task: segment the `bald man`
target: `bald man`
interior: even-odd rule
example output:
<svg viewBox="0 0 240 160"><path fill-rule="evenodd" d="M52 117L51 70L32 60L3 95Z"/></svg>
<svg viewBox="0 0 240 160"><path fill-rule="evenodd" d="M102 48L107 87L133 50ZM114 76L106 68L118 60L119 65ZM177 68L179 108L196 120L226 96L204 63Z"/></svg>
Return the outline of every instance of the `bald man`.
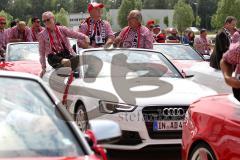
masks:
<svg viewBox="0 0 240 160"><path fill-rule="evenodd" d="M14 27L9 30L9 42L31 42L33 41L30 28L25 25L27 24L23 21L21 21L17 24L18 25Z"/></svg>
<svg viewBox="0 0 240 160"><path fill-rule="evenodd" d="M127 19L128 21L128 26L122 29L121 33L119 35L116 39L114 43L115 46L125 48L138 48L153 49L153 43L154 41L152 32L146 27L142 25L141 26L142 19L142 15L140 11L138 10L132 10L129 14Z"/></svg>

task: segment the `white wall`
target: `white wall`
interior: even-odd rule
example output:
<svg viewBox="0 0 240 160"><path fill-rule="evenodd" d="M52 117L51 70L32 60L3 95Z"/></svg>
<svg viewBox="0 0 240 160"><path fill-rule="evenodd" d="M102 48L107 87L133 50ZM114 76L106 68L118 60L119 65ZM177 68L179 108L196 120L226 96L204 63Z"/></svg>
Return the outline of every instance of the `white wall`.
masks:
<svg viewBox="0 0 240 160"><path fill-rule="evenodd" d="M168 16L169 20L169 27L172 27L172 23L173 19L174 10L157 9L142 9L141 11L143 16L143 20L144 24L150 19L158 19L160 20L160 24L159 24L161 28L166 28L166 27L163 22L164 17ZM114 31L118 31L120 28L118 24L117 16L118 14L118 9L111 9L110 12L111 17L112 21L112 27Z"/></svg>
<svg viewBox="0 0 240 160"><path fill-rule="evenodd" d="M145 9L141 10L143 16L143 20L144 24L150 19L157 19L161 22L160 23L161 28L166 28L166 27L163 22L164 17L168 16L169 20L169 27L172 27L172 22L173 18L174 10L156 9ZM87 13L73 13L69 14L70 23L70 27L77 26L79 26L81 20L86 18L90 15ZM111 9L110 12L112 28L115 31L119 31L120 29L117 18L118 13L118 9Z"/></svg>

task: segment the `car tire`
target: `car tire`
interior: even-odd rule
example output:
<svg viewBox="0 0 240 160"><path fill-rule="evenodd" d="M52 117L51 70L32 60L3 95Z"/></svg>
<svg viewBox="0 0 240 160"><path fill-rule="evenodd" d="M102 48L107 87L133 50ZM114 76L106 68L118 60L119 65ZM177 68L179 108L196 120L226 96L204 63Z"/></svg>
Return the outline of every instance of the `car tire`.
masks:
<svg viewBox="0 0 240 160"><path fill-rule="evenodd" d="M74 118L76 123L81 131L85 131L87 130L89 125L88 120L89 122L88 117L85 106L82 104L80 104L76 106L76 110Z"/></svg>
<svg viewBox="0 0 240 160"><path fill-rule="evenodd" d="M210 146L204 143L199 143L199 144L195 146L189 156L188 160L201 160L200 153L201 152L205 153L203 154L206 155L208 160L216 160L216 155L215 157L214 153L210 147Z"/></svg>

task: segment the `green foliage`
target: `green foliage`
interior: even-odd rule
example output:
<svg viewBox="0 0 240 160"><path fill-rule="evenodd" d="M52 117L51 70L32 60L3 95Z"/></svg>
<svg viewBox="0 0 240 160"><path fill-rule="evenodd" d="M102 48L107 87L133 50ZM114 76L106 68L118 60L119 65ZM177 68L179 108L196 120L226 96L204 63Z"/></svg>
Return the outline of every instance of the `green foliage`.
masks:
<svg viewBox="0 0 240 160"><path fill-rule="evenodd" d="M169 19L167 15L166 18L165 16L163 21L166 26L169 27Z"/></svg>
<svg viewBox="0 0 240 160"><path fill-rule="evenodd" d="M196 26L200 26L201 22L201 20L200 16L197 16L196 21Z"/></svg>
<svg viewBox="0 0 240 160"><path fill-rule="evenodd" d="M68 26L69 24L69 16L67 11L66 11L62 8L61 8L59 13L58 11L55 15L55 19L57 23L58 21L61 25Z"/></svg>
<svg viewBox="0 0 240 160"><path fill-rule="evenodd" d="M29 18L27 22L27 26L32 27L32 18Z"/></svg>
<svg viewBox="0 0 240 160"><path fill-rule="evenodd" d="M87 12L88 0L73 0L73 4L72 11L74 13L84 12L83 13Z"/></svg>
<svg viewBox="0 0 240 160"><path fill-rule="evenodd" d="M174 9L173 24L181 33L188 27L192 26L192 24L194 20L193 10L192 9L190 5L188 4L183 0L179 0L177 4L175 5Z"/></svg>
<svg viewBox="0 0 240 160"><path fill-rule="evenodd" d="M229 15L236 17L238 19L240 18L239 9L240 4L240 0L220 0L218 4L218 8L216 13L212 18L212 24L214 27L215 28L220 28L222 27L227 16L231 16ZM239 21L238 24L239 26Z"/></svg>
<svg viewBox="0 0 240 160"><path fill-rule="evenodd" d="M8 13L3 10L1 10L0 15L0 16L4 16L6 19L7 24L6 27L9 27L10 25L10 23L13 19L13 17Z"/></svg>
<svg viewBox="0 0 240 160"><path fill-rule="evenodd" d="M173 9L174 5L176 4L178 0L143 0L143 8L146 9Z"/></svg>
<svg viewBox="0 0 240 160"><path fill-rule="evenodd" d="M141 10L142 8L142 4L141 0L123 0L118 13L118 22L121 28L125 27L126 25L127 27L127 17L130 11L136 9Z"/></svg>
<svg viewBox="0 0 240 160"><path fill-rule="evenodd" d="M200 26L201 28L205 28L209 30L211 30L212 29L211 24L211 19L213 15L214 14L215 14L217 9L217 5L219 0L198 0L198 14L197 14L201 19L200 24L196 26ZM195 13L196 11L196 6L192 6L194 10ZM197 22L198 24L198 20L197 18Z"/></svg>

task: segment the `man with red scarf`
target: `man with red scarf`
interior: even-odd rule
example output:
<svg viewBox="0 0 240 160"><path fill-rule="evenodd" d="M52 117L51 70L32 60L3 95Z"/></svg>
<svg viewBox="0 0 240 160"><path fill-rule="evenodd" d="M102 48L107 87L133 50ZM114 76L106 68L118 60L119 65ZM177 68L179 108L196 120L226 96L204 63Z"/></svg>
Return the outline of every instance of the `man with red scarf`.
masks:
<svg viewBox="0 0 240 160"><path fill-rule="evenodd" d="M95 3L89 3L88 6L88 11L90 15L90 17L85 20L86 21L82 23L80 28L79 29L80 32L86 35L90 38L90 45L95 48L98 47L107 47L113 44L114 38L115 38L111 27L108 21L102 20L101 19L102 12L101 11L104 6L103 4L94 2ZM81 47L81 40L77 42Z"/></svg>
<svg viewBox="0 0 240 160"><path fill-rule="evenodd" d="M32 25L31 30L32 34L32 38L34 42L37 42L39 40L37 38L39 33L44 29L40 24L40 19L37 17L33 17L32 20Z"/></svg>
<svg viewBox="0 0 240 160"><path fill-rule="evenodd" d="M77 39L82 41L82 45L85 45L84 48L88 48L89 40L89 38L83 34L72 30L64 26L57 26L55 23L55 18L52 12L48 11L42 14L42 19L46 27L44 30L39 33L38 38L39 44L40 62L42 66L42 69L41 76L45 73L46 69L46 56L48 61L48 62L53 68L66 67L70 67L74 70L78 65L79 61L79 57L77 56L76 55L71 46L68 37Z"/></svg>
<svg viewBox="0 0 240 160"><path fill-rule="evenodd" d="M17 26L14 27L9 30L9 42L31 42L33 41L31 31L29 27L27 27L25 22L24 21L20 21L17 25Z"/></svg>
<svg viewBox="0 0 240 160"><path fill-rule="evenodd" d="M116 47L131 48L138 48L153 49L153 44L154 40L152 32L146 27L142 25L141 26L142 19L142 15L140 11L136 10L132 10L129 14L127 19L128 21L128 26L122 29L121 33L119 35L116 39L114 43Z"/></svg>

